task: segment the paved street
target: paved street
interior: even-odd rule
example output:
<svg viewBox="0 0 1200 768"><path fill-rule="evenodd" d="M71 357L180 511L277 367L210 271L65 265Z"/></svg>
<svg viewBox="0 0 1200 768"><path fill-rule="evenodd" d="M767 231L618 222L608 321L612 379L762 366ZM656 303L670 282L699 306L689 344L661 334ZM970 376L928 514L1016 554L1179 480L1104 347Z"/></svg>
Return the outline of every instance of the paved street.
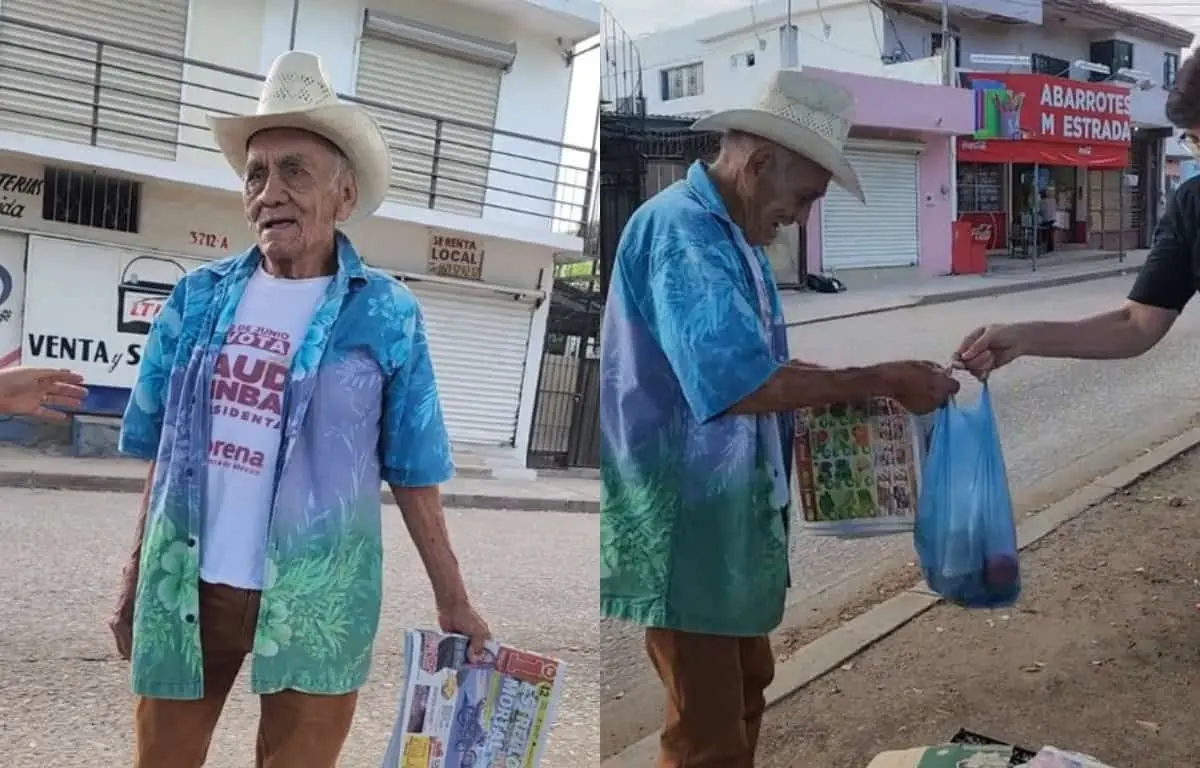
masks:
<svg viewBox="0 0 1200 768"><path fill-rule="evenodd" d="M993 379L993 401L998 411L1011 483L1016 491L1059 486L1070 490L1126 460L1200 410L1196 362L1200 354L1200 313L1193 307L1160 346L1141 359L1115 363L1022 360ZM947 362L964 334L979 324L1027 319L1069 319L1117 307L1133 278L1120 277L1057 288L908 309L793 328L791 334L792 356L831 365L876 362L891 358L912 357ZM912 550L907 536L851 543L807 537L801 541L793 568L793 604L823 587L842 581L885 555ZM639 633L627 626L605 622L600 630L604 669L605 733L609 732L609 705L616 721L622 712L646 711L637 688L649 678Z"/></svg>
<svg viewBox="0 0 1200 768"><path fill-rule="evenodd" d="M117 766L129 764L131 726L126 664L117 660L104 624L113 601L120 568L132 536L137 498L129 494L35 491L0 489L0 567L8 587L0 592L0 744L1 764L15 768ZM447 513L454 543L476 600L497 635L512 643L559 656L571 665L557 725L544 766L574 768L595 763L598 740L598 697L597 620L598 537L596 516L565 513L457 510ZM372 678L362 697L342 764L348 768L378 768L394 716L402 653L399 634L403 627L431 625L434 619L428 583L396 509L385 508L386 561L385 604ZM257 708L244 679L237 687L220 725L208 765L214 768L243 768L252 763Z"/></svg>

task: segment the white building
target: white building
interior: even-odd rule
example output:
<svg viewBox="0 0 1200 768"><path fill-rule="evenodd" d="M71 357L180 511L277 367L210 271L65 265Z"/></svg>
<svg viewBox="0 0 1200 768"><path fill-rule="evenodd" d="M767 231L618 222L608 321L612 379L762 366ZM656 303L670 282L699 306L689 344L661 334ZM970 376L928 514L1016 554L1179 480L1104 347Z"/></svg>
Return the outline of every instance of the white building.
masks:
<svg viewBox="0 0 1200 768"><path fill-rule="evenodd" d="M856 99L856 117L847 147L863 183L866 205L835 187L812 210L803 238L781 238L770 256L782 283L795 283L792 264L804 264L809 273L861 268L918 267L931 274L945 274L951 270L952 172L951 158L954 136L972 129L971 96L960 89L942 86L938 59L888 66L882 59L874 40L882 35L882 12L869 0L794 0L792 22L798 28L798 63L844 85ZM702 19L678 28L643 36L635 41L640 56L647 114L691 117L753 99L772 73L785 64L787 1L768 0Z"/></svg>
<svg viewBox="0 0 1200 768"><path fill-rule="evenodd" d="M563 144L575 45L599 32L600 9L594 0L365 0L0 0L0 276L3 280L0 349L3 362L63 365L83 371L93 392L87 411L110 415L120 412L133 381L148 314L184 270L251 245L241 209L238 180L216 152L202 118L206 112L252 112L263 74L277 55L291 47L319 53L336 89L370 109L385 129L394 153L390 199L373 218L347 228L366 260L408 282L423 304L449 428L457 449L481 455L498 466L524 466L554 263L579 257L581 223L595 158L591 148Z"/></svg>
<svg viewBox="0 0 1200 768"><path fill-rule="evenodd" d="M1126 142L1068 144L1059 135L1049 150L1033 158L1034 142L1024 142L1026 152L1003 156L1022 142L981 141L975 105L965 131L958 120L963 104L928 91L918 96L901 88L878 87L884 79L926 84L942 83L940 4L930 1L794 0L790 4L797 35L799 65L869 78L854 80L859 114L885 110L895 114L916 108L937 116L941 127L954 121L962 138L952 143L951 211L940 226L960 217L992 228L992 249L1009 250L1011 239L1032 229L1023 219L1033 189L1051 185L1070 224L1061 237L1068 248L1107 249L1143 247L1149 239L1165 183L1163 142L1171 132L1164 115L1165 98L1179 64L1180 49L1191 44L1192 32L1162 20L1092 0L952 0L950 10L953 66L960 74L953 85L972 89L971 77L1018 90L1071 80L1075 91L1128 93L1128 107L1109 117L1132 131ZM642 65L648 114L693 116L742 101L783 63L787 0L765 0L675 28L643 36L636 41ZM858 158L869 176L879 176L878 190L868 190L866 211L834 189L808 227L836 235L827 242L808 234L809 270L856 266L902 266L916 263L916 251L928 272L945 273L949 264L927 222L938 215L939 189L926 182L941 175L932 154L940 151L942 134L929 126L919 132L918 163L901 160L905 147ZM881 239L878 254L868 254L860 237L837 236L877 230L881 214L889 223L886 230L903 233L886 254ZM861 142L898 138L897 128L878 119L855 137ZM1043 107L1025 100L1028 117ZM838 250L837 240L853 242L845 254ZM903 218L918 222L917 231L901 225ZM814 261L813 250L823 248L827 258Z"/></svg>
<svg viewBox="0 0 1200 768"><path fill-rule="evenodd" d="M757 90L784 61L781 29L787 22L787 0L764 0L636 39L642 63L647 113L658 115L696 115L723 107ZM886 23L884 10L868 0L793 0L791 21L798 31L798 61L802 67L814 67L871 76L890 77L932 84L941 83L940 66L936 59L900 67L890 66L881 54Z"/></svg>
<svg viewBox="0 0 1200 768"><path fill-rule="evenodd" d="M1061 237L1072 247L1113 249L1148 247L1168 180L1164 149L1172 131L1164 113L1167 94L1180 64L1181 49L1192 44L1192 32L1153 16L1119 7L1091 1L1082 13L1059 1L1039 4L1040 24L1014 24L1005 19L983 18L955 11L952 18L955 67L980 79L1021 72L1053 78L1067 78L1079 84L1122 83L1130 95L1127 121L1132 130L1126 164L1098 164L1097 154L1073 167L1056 164L1038 171L1049 174L1061 210L1069 208L1072 225ZM1029 157L1021 157L1022 167L1011 156L1006 176L999 171L996 157L980 157L973 145L959 156L959 180L970 179L970 185L960 186L960 213L976 223L991 222L998 235L997 211L1008 205L1007 222L1015 221L1012 211L1020 186L1021 168L1027 168ZM919 59L941 49L941 23L935 6L889 7L882 45L889 60ZM1019 4L996 1L996 7L1012 7ZM978 186L974 195L968 186Z"/></svg>

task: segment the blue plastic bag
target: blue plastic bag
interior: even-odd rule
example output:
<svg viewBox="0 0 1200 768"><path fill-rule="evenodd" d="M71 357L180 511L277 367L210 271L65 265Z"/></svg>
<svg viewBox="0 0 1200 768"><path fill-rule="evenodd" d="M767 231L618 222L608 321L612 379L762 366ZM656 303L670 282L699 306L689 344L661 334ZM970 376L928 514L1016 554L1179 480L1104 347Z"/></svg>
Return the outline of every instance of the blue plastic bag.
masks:
<svg viewBox="0 0 1200 768"><path fill-rule="evenodd" d="M965 408L952 401L936 413L923 473L913 540L928 587L951 603L970 608L996 608L1013 604L1021 592L1016 533L1006 469L986 383L978 402Z"/></svg>

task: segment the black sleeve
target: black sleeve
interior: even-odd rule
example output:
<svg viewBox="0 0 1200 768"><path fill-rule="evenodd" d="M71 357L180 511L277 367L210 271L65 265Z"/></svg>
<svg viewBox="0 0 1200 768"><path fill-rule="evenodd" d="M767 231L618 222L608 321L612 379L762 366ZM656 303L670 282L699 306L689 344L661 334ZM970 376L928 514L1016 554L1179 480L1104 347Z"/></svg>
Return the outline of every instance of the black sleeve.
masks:
<svg viewBox="0 0 1200 768"><path fill-rule="evenodd" d="M1185 183L1168 200L1165 212L1156 225L1150 252L1128 296L1129 300L1141 304L1181 312L1196 290L1193 264L1194 226L1189 224L1200 211L1200 192L1195 183Z"/></svg>

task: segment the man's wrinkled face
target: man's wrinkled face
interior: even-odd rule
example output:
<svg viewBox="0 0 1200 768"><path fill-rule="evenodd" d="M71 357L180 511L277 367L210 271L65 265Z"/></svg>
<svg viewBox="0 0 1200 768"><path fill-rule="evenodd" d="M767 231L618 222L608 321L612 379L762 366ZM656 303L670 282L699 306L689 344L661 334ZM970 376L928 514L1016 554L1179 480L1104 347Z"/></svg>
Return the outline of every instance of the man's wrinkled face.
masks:
<svg viewBox="0 0 1200 768"><path fill-rule="evenodd" d="M257 133L250 139L244 177L243 197L246 216L264 256L275 262L293 261L332 242L336 226L350 215L356 199L354 180L338 150L324 139L308 132L290 129L272 129Z"/></svg>
<svg viewBox="0 0 1200 768"><path fill-rule="evenodd" d="M830 172L795 153L778 146L764 142L756 147L748 156L742 170L739 191L745 211L745 234L750 245L766 245L773 241L782 227L807 221L812 204L825 195L831 178Z"/></svg>

